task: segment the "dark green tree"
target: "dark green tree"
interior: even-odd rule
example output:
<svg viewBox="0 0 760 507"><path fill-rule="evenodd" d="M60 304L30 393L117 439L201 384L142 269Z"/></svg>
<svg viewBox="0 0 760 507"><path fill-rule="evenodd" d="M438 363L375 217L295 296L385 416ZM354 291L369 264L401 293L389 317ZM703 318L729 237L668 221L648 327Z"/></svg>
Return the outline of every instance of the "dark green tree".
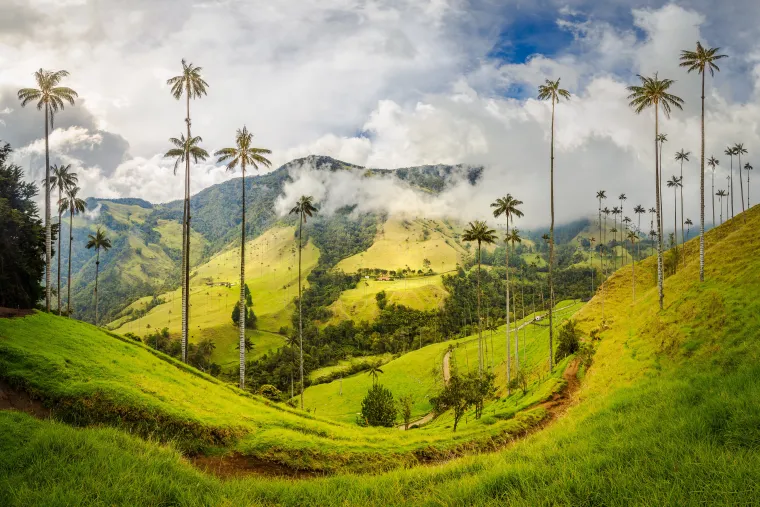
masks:
<svg viewBox="0 0 760 507"><path fill-rule="evenodd" d="M394 399L392 393L381 385L375 384L370 389L362 402L362 407L361 414L363 419L368 425L373 426L393 427L395 423L397 412L396 404Z"/></svg>

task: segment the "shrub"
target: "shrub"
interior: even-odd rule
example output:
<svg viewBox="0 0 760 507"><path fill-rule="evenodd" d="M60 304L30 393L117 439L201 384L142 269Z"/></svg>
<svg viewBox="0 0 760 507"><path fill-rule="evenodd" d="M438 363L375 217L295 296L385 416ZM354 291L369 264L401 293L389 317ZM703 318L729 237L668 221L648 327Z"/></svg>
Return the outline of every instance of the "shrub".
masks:
<svg viewBox="0 0 760 507"><path fill-rule="evenodd" d="M562 327L559 332L557 349L555 355L555 362L557 362L579 350L580 344L580 333L575 322L572 320L568 320Z"/></svg>
<svg viewBox="0 0 760 507"><path fill-rule="evenodd" d="M361 414L366 423L372 426L377 426L392 427L395 423L397 411L395 402L392 393L381 385L375 385L369 390L362 403L362 409Z"/></svg>
<svg viewBox="0 0 760 507"><path fill-rule="evenodd" d="M258 394L272 401L281 401L282 397L282 392L274 386L269 384L264 384L258 389Z"/></svg>

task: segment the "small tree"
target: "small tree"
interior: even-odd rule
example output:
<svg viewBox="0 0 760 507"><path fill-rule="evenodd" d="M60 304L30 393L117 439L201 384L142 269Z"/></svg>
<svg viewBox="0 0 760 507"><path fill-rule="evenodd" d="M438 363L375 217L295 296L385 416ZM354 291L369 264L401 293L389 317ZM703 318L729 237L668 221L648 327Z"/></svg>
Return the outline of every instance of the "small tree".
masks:
<svg viewBox="0 0 760 507"><path fill-rule="evenodd" d="M375 296L376 301L379 309L382 310L386 307L387 303L387 296L385 290L378 292Z"/></svg>
<svg viewBox="0 0 760 507"><path fill-rule="evenodd" d="M524 396L527 392L529 380L528 370L524 367L520 367L516 373L515 382L517 387L521 389ZM560 336L560 345L561 343L561 333ZM556 352L559 353L559 347Z"/></svg>
<svg viewBox="0 0 760 507"><path fill-rule="evenodd" d="M473 372L466 377L468 385L468 394L470 403L475 407L475 416L477 420L481 417L485 400L492 398L495 394L496 390L494 382L496 378L492 372L485 372L481 375L477 375Z"/></svg>
<svg viewBox="0 0 760 507"><path fill-rule="evenodd" d="M396 405L394 401L392 393L381 385L374 384L369 391L362 402L362 409L361 413L364 420L371 426L375 426L392 427L395 423L397 412Z"/></svg>
<svg viewBox="0 0 760 507"><path fill-rule="evenodd" d="M580 333L575 322L569 319L559 331L558 344L556 352L555 363L579 350L580 342Z"/></svg>
<svg viewBox="0 0 760 507"><path fill-rule="evenodd" d="M408 430L411 419L412 410L414 402L413 396L407 394L399 397L398 402L402 418L404 422L404 426L405 430Z"/></svg>
<svg viewBox="0 0 760 507"><path fill-rule="evenodd" d="M454 413L454 420L453 431L455 432L459 421L471 404L471 397L468 392L470 388L469 383L465 378L460 376L454 372L445 386L439 395L430 400L434 407L436 413L441 414L447 410L452 409Z"/></svg>

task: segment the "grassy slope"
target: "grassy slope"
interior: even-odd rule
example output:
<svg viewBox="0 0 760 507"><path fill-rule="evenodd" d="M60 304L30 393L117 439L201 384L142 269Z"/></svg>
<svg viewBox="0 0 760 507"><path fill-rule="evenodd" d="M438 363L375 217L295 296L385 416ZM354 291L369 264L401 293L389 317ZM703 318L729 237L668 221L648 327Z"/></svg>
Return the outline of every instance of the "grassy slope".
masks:
<svg viewBox="0 0 760 507"><path fill-rule="evenodd" d="M252 291L253 307L258 319L258 331L246 331L254 345L253 358L282 346L284 339L276 333L279 328L290 324L290 317L294 308L292 301L297 294L297 251L292 227L272 229L246 244L246 281ZM191 309L190 314L191 330L190 337L192 342L208 337L215 341L216 347L212 359L223 366L236 364L238 334L231 320L232 309L239 299L240 249L231 249L218 254L191 272ZM136 320L123 323L118 321L112 325L116 333L132 332L141 336L166 326L175 337L181 332L181 288L161 295L167 302L154 308L146 315ZM310 242L304 249L302 265L304 278L317 263L319 252ZM135 308L144 308L149 298L143 298L130 305ZM231 282L232 287L208 286L207 282Z"/></svg>
<svg viewBox="0 0 760 507"><path fill-rule="evenodd" d="M424 269L423 262L426 258L430 262L430 269L439 274L454 270L464 254L464 249L456 242L457 231L449 222L420 219L408 220L401 218L392 218L382 225L372 246L366 251L342 260L336 267L346 272L355 272L361 268L375 268L397 271L407 268L415 270ZM334 316L331 323L347 319L372 321L378 313L374 295L383 290L387 291L390 301L418 309L436 308L441 304L446 294L441 281L441 275L380 282L372 280L360 281L355 289L342 292L340 297L330 308ZM429 239L423 239L423 231L428 231Z"/></svg>
<svg viewBox="0 0 760 507"><path fill-rule="evenodd" d="M412 395L415 400L412 418L419 418L433 409L429 400L442 385L442 358L449 346L455 347L451 364L464 371L477 369L477 335L458 339L426 346L421 349L409 352L383 366L378 382L388 388L395 396ZM348 378L306 388L306 408L315 409L317 414L345 422L354 421L357 413L361 411L361 402L373 382L367 373L359 373ZM525 354L523 364L536 373L548 360L548 327L529 326L520 332L521 352ZM505 326L501 326L492 336L484 331L485 345L489 359L493 355L493 361L489 360L486 366L491 366L496 375L498 392L502 395L506 393L506 359ZM571 306L558 314L556 326L566 319L582 306L568 302L561 302L558 307ZM513 373L515 368L514 345L512 341L512 353ZM537 390L539 385L534 385L532 389ZM526 320L530 320L533 316L527 316Z"/></svg>
<svg viewBox="0 0 760 507"><path fill-rule="evenodd" d="M754 504L760 494L760 405L760 345L756 339L760 325L757 278L760 260L754 253L760 248L760 207L754 207L746 224L741 216L707 234L706 283L697 282L697 241L687 244L688 266L666 281L666 309L658 313L652 273L655 259L645 261L638 272L638 301L631 305L630 270L620 271L608 281L605 302L608 324L598 345L594 366L587 372L574 406L553 426L501 453L460 459L446 466L397 471L357 481L354 477L339 477L299 483L258 479L220 481L189 468L174 451L159 448L111 430L75 430L59 424L41 422L22 415L0 413L0 471L0 499L13 506L65 500L79 504L95 502L130 504L161 501L180 504L387 505L407 504L616 505L630 504L655 505ZM586 333L600 325L601 294L576 315Z"/></svg>
<svg viewBox="0 0 760 507"><path fill-rule="evenodd" d="M361 428L315 417L252 397L133 341L108 334L88 324L40 313L24 318L0 320L0 377L31 392L52 407L56 417L75 424L103 423L122 427L143 436L173 441L177 446L188 450L221 448L261 459L283 463L293 467L320 470L366 470L416 463L418 451L428 455L445 454L461 445L471 446L492 445L493 438L502 439L535 423L543 416L540 410L501 421L495 425L468 428L452 436L449 430L404 433L393 429Z"/></svg>

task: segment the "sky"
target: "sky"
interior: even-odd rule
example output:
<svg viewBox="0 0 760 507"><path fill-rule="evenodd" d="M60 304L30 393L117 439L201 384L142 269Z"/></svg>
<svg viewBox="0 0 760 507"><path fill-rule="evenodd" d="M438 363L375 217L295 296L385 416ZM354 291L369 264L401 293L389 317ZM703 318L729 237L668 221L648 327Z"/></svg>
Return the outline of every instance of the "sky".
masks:
<svg viewBox="0 0 760 507"><path fill-rule="evenodd" d="M720 158L715 190L725 187L731 159L722 153L727 145L742 142L749 152L741 161L760 166L760 9L755 0L725 0L717 10L711 0L672 2L640 0L486 0L310 0L271 2L248 0L0 0L0 139L13 145L16 161L37 181L44 174L44 116L31 105L21 108L15 92L34 83L32 73L39 68L70 71L64 83L80 93L75 105L57 114L51 138L52 163L73 164L86 197L138 197L164 203L182 196L182 183L163 154L184 128L184 103L173 99L165 80L180 73L182 57L201 67L209 95L191 102L192 127L209 153L233 144L235 130L246 124L259 147L271 148L273 169L297 157L318 154L369 167L394 168L425 164L472 164L486 167L479 186L457 185L438 199L406 206L412 200L399 184L369 185L356 178L338 182L297 171L291 190L309 191L309 183L320 187L323 200L329 193L361 197L372 207L415 213L435 212L465 220L489 217L489 203L508 192L524 201L523 227L542 226L549 222L549 161L551 105L536 99L538 85L557 77L572 96L556 108L555 193L558 222L596 213L596 190L606 189L609 207L620 204L613 198L625 192L627 216L636 203L648 208L654 204L654 117L650 111L637 116L628 106L626 86L638 83L637 73L675 79L672 91L686 100L684 109L661 121L661 130L669 135L663 152L665 180L681 173L672 156L681 148L692 153L683 168L685 216L698 223L700 80L677 65L681 49L694 49L697 39L729 55L714 78L708 78L706 95L707 133L706 155ZM210 160L192 167L193 192L240 175ZM664 189L665 224L673 222L673 193ZM738 160L734 158L735 208L739 205ZM709 168L707 222L711 222ZM752 194L760 196L760 185L752 183Z"/></svg>

